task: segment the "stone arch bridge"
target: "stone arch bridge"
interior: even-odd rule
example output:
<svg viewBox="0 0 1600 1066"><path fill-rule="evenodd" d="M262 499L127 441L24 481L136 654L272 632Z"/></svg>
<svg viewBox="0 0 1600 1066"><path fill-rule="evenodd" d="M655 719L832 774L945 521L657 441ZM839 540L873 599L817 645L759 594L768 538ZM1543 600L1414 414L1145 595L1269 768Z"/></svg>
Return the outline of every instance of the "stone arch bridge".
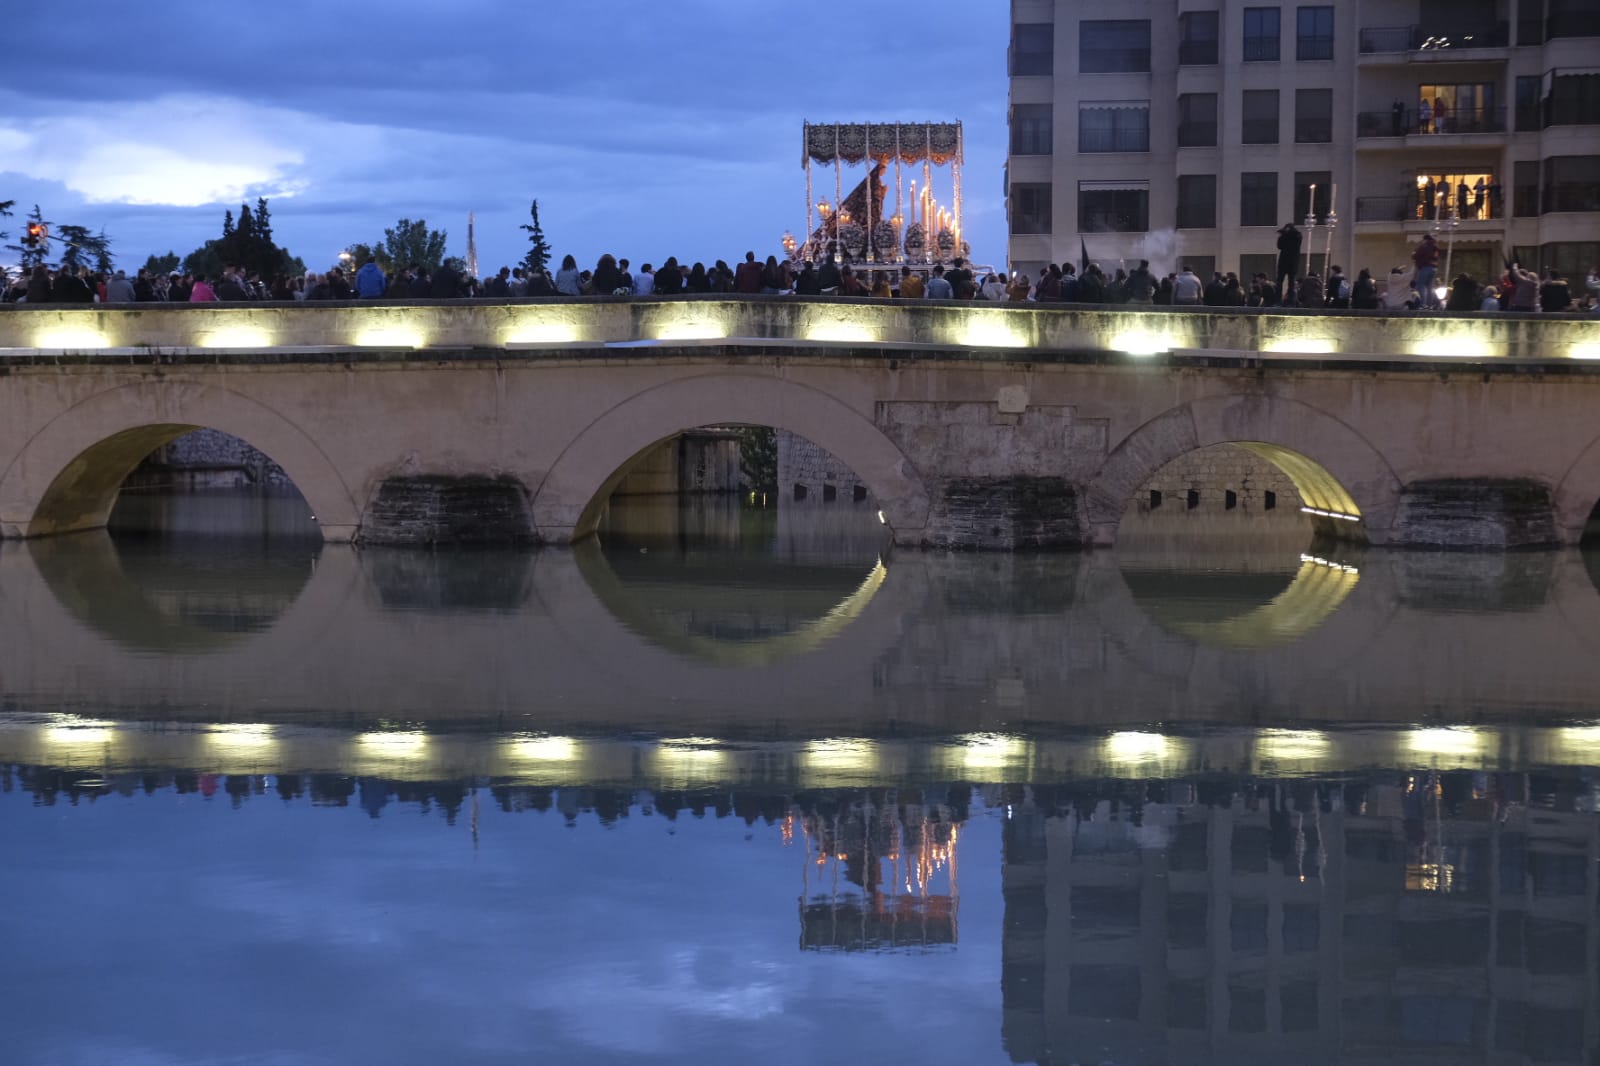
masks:
<svg viewBox="0 0 1600 1066"><path fill-rule="evenodd" d="M897 544L994 549L1112 544L1131 494L1164 463L1200 447L1233 442L1271 460L1292 479L1324 532L1377 544L1499 548L1576 542L1600 494L1600 362L1600 323L1573 317L1506 315L1480 318L1108 310L773 298L78 308L9 306L0 311L0 534L27 538L103 526L125 476L156 447L197 427L225 431L265 451L291 475L331 541L522 540L565 544L593 532L610 491L645 452L688 428L746 422L791 430L834 453L869 485Z"/></svg>

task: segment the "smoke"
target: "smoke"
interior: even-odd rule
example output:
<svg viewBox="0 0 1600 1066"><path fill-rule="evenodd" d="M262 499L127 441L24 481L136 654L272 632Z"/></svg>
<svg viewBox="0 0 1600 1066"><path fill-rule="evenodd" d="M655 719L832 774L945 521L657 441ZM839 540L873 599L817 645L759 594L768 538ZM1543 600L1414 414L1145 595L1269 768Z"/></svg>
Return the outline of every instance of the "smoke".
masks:
<svg viewBox="0 0 1600 1066"><path fill-rule="evenodd" d="M1150 269L1153 276L1160 278L1177 271L1181 253L1182 238L1174 228L1148 232L1143 239L1141 257L1150 261Z"/></svg>

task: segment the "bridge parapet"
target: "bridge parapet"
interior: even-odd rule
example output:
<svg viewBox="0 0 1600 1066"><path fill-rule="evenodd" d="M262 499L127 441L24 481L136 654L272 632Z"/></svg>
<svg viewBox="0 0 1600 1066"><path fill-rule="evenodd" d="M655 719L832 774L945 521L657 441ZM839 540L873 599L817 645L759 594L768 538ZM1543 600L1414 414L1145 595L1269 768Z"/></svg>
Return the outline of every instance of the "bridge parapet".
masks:
<svg viewBox="0 0 1600 1066"><path fill-rule="evenodd" d="M1423 313L1380 315L1361 313L1026 305L754 297L748 298L525 300L220 305L46 306L6 305L0 312L0 355L220 351L272 353L275 362L337 350L483 350L508 355L580 348L751 341L816 349L905 347L920 350L982 349L998 358L1037 359L1039 353L1114 353L1134 357L1164 354L1243 354L1291 360L1353 359L1455 361L1600 359L1600 322L1576 316L1512 314L1454 317Z"/></svg>

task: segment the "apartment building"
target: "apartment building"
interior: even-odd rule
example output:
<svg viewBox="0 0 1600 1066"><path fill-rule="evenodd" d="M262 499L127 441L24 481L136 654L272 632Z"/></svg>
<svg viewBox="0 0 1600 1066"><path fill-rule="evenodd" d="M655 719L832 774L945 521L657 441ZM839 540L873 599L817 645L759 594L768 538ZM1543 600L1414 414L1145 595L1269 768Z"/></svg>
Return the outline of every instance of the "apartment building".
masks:
<svg viewBox="0 0 1600 1066"><path fill-rule="evenodd" d="M1011 0L1010 145L1007 166L1009 256L1012 269L1036 271L1044 262L1077 262L1082 248L1104 266L1145 258L1164 271L1185 260L1198 271L1273 272L1278 227L1315 217L1303 243L1318 274L1327 262L1379 272L1403 260L1426 231L1452 249L1452 269L1487 278L1505 255L1579 276L1600 262L1600 0L1337 0L1312 4L1265 4L1257 0L1126 0L1109 8L1074 0Z"/></svg>

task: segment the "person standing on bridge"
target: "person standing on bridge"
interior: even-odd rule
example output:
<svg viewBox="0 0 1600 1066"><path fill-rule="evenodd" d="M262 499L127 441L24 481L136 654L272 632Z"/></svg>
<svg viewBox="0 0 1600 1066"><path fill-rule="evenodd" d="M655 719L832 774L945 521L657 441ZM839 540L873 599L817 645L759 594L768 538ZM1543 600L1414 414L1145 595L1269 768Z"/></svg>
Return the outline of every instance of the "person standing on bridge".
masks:
<svg viewBox="0 0 1600 1066"><path fill-rule="evenodd" d="M1286 305L1294 290L1303 236L1292 220L1279 230L1276 245L1278 252L1276 279L1278 290Z"/></svg>
<svg viewBox="0 0 1600 1066"><path fill-rule="evenodd" d="M378 299L384 296L387 290L387 278L377 264L375 256L369 256L355 274L355 285L357 296L361 299Z"/></svg>

